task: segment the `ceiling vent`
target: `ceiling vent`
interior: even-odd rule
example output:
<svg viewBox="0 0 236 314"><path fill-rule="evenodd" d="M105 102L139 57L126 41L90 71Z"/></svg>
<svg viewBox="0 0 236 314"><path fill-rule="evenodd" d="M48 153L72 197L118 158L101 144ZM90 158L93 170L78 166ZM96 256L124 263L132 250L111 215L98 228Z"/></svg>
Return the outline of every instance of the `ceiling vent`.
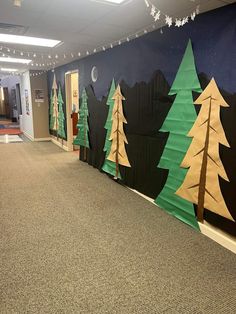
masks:
<svg viewBox="0 0 236 314"><path fill-rule="evenodd" d="M0 33L10 34L19 35L24 35L26 32L28 28L29 27L25 27L20 25L9 24L5 23L0 23Z"/></svg>

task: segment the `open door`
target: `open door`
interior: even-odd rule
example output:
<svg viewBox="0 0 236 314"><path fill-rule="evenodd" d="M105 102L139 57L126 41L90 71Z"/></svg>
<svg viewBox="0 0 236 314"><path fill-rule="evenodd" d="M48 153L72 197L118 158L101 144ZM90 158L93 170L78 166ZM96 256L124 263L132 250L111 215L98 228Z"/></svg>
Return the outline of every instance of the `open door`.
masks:
<svg viewBox="0 0 236 314"><path fill-rule="evenodd" d="M73 141L76 136L78 131L77 128L79 105L79 75L77 70L74 71L66 72L65 77L66 97L66 101L67 129L67 140L68 150L73 152L74 148Z"/></svg>
<svg viewBox="0 0 236 314"><path fill-rule="evenodd" d="M5 112L6 118L10 119L11 117L10 107L9 100L8 88L7 87L3 87L4 100Z"/></svg>

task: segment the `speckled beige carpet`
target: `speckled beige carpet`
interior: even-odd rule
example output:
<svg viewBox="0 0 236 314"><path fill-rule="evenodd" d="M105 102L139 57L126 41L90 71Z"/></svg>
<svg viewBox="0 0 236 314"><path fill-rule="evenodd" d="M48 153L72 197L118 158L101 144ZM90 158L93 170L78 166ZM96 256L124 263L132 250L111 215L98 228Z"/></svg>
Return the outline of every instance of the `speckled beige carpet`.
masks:
<svg viewBox="0 0 236 314"><path fill-rule="evenodd" d="M92 313L145 314L163 313L172 314L221 314L236 314L236 256L222 247L173 218L131 191L117 184L95 169L79 161L75 153L67 153L50 143L23 143L23 144L0 145L0 309L1 314L49 313L88 314Z"/></svg>

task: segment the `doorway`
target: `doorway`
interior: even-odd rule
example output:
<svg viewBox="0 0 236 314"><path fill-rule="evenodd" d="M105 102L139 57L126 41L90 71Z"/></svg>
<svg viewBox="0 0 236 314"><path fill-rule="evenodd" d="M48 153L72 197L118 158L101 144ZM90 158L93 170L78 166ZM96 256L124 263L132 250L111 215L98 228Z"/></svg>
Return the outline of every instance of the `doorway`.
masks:
<svg viewBox="0 0 236 314"><path fill-rule="evenodd" d="M20 88L20 84L18 84L20 83L16 84L16 102L18 114L18 118L20 114L21 116L22 114L22 110L21 99Z"/></svg>
<svg viewBox="0 0 236 314"><path fill-rule="evenodd" d="M67 133L67 146L69 151L73 151L74 149L73 141L76 136L78 131L77 128L78 117L79 105L79 76L78 70L66 72L65 77L66 103Z"/></svg>

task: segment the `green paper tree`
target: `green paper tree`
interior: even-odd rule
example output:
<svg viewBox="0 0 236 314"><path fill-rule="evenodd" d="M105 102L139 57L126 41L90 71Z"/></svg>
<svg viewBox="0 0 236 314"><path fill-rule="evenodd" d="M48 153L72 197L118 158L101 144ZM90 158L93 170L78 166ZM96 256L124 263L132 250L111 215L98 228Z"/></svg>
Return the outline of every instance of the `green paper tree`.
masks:
<svg viewBox="0 0 236 314"><path fill-rule="evenodd" d="M81 105L79 111L79 118L77 126L78 132L77 137L74 139L73 144L75 145L79 145L84 147L84 161L86 158L86 148L90 148L88 135L89 131L88 118L89 114L88 111L87 100L88 98L85 89L84 89L82 93L82 98Z"/></svg>
<svg viewBox="0 0 236 314"><path fill-rule="evenodd" d="M63 106L64 102L62 96L61 88L59 85L58 98L58 136L62 137L60 138L64 138L66 137L65 132L65 127L64 123L65 119L63 108Z"/></svg>
<svg viewBox="0 0 236 314"><path fill-rule="evenodd" d="M160 130L163 132L169 132L168 139L159 163L157 168L168 169L169 171L167 180L163 189L155 201L157 205L184 222L199 230L193 204L186 200L175 194L178 189L184 180L188 169L181 168L182 161L191 143L191 139L187 136L197 117L193 101L192 91L200 93L202 91L200 85L195 66L194 57L192 49L191 41L189 40L188 44L177 74L170 91L169 95L176 95L175 100Z"/></svg>
<svg viewBox="0 0 236 314"><path fill-rule="evenodd" d="M49 112L50 116L50 124L49 128L52 130L53 128L55 119L53 115L54 105L53 91L51 89L50 102L50 108Z"/></svg>
<svg viewBox="0 0 236 314"><path fill-rule="evenodd" d="M113 78L112 82L107 100L107 106L109 106L109 109L107 119L104 127L107 131L106 133L106 137L104 147L103 149L106 154L105 153L105 158L104 163L102 169L103 171L115 176L116 172L116 164L113 162L107 159L110 153L111 149L112 142L109 140L111 135L112 123L112 114L114 106L114 99L112 99L116 91L115 82ZM118 172L118 176L117 177L121 179L120 172Z"/></svg>

